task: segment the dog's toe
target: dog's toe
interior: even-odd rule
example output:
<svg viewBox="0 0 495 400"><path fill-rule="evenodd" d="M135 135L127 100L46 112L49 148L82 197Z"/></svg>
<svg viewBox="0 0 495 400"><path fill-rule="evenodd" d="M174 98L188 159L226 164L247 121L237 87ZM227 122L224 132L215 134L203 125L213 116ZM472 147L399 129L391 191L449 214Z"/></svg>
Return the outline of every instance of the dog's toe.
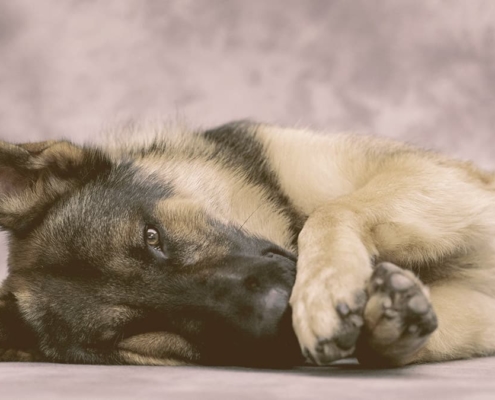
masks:
<svg viewBox="0 0 495 400"><path fill-rule="evenodd" d="M382 263L376 267L368 285L369 300L364 312L365 322L365 327L359 341L357 352L357 356L363 364L377 365L382 364L402 364L412 354L419 350L424 345L427 337L437 328L437 319L428 297L428 292L421 282L409 271L404 270L390 263Z"/></svg>
<svg viewBox="0 0 495 400"><path fill-rule="evenodd" d="M326 319L329 323L325 326L321 324L313 324L311 328L306 331L310 334L299 339L306 340L311 344L303 346L303 352L308 362L320 365L324 365L349 356L354 352L356 343L364 323L362 315L364 307L363 294L360 293L355 301L350 305L344 302L340 302L336 305L333 313L329 313L329 310L325 310L325 314L321 317L320 322ZM325 332L324 328L328 328L329 335L323 335L320 333ZM329 314L334 316L329 319ZM329 329L333 327L337 329ZM319 331L315 332L316 328Z"/></svg>

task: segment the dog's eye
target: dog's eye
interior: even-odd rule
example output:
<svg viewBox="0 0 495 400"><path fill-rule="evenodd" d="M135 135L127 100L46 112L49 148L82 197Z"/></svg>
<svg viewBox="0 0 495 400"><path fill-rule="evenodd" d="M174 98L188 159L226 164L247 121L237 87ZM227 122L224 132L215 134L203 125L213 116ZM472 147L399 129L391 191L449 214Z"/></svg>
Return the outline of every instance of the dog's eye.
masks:
<svg viewBox="0 0 495 400"><path fill-rule="evenodd" d="M154 247L158 247L160 244L160 237L159 233L156 229L152 228L147 228L145 233L145 237L146 243L150 246Z"/></svg>

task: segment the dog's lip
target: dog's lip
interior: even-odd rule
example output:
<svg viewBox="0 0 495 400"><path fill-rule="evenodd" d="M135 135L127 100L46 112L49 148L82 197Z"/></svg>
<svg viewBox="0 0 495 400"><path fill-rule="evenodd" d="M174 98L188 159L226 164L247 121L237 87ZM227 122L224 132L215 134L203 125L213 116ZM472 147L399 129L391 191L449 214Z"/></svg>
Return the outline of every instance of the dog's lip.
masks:
<svg viewBox="0 0 495 400"><path fill-rule="evenodd" d="M272 257L276 256L284 258L289 260L295 263L297 263L297 256L293 253L278 246L271 246L263 251L262 255L266 256L267 257Z"/></svg>
<svg viewBox="0 0 495 400"><path fill-rule="evenodd" d="M274 259L278 259L278 261L283 261L279 265L283 267L286 271L286 272L290 273L291 281L290 285L291 289L294 284L298 258L295 254L277 246L263 252L263 256Z"/></svg>

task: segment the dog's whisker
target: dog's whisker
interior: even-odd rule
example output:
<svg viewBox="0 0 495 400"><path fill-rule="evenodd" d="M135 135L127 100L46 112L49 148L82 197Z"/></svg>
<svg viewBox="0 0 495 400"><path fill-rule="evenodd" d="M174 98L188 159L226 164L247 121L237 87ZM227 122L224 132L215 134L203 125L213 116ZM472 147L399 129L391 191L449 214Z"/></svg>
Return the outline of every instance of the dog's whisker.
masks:
<svg viewBox="0 0 495 400"><path fill-rule="evenodd" d="M241 231L243 229L246 224L261 207L262 205L261 203L248 217L240 227Z"/></svg>

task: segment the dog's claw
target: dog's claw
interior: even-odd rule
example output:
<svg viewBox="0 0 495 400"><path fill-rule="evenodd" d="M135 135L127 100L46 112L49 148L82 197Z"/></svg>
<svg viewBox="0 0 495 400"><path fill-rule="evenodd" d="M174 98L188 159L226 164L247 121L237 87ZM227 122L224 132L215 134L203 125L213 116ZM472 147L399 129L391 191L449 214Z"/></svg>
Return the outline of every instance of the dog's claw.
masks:
<svg viewBox="0 0 495 400"><path fill-rule="evenodd" d="M363 319L360 315L354 314L349 318L352 323L356 328L360 328L364 325L364 321Z"/></svg>
<svg viewBox="0 0 495 400"><path fill-rule="evenodd" d="M351 311L349 307L346 303L339 303L336 307L336 308L338 312L341 317L345 317L349 315Z"/></svg>
<svg viewBox="0 0 495 400"><path fill-rule="evenodd" d="M384 309L388 309L392 307L392 301L390 297L386 297L383 301L382 305Z"/></svg>

